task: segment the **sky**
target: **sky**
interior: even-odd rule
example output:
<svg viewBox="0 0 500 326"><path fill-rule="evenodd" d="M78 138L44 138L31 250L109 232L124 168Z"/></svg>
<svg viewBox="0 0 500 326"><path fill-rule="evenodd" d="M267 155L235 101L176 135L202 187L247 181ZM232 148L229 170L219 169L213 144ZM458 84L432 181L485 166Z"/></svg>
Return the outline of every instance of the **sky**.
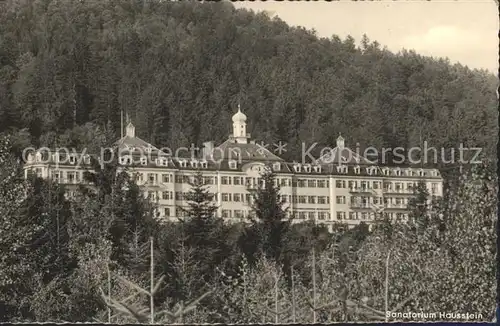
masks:
<svg viewBox="0 0 500 326"><path fill-rule="evenodd" d="M319 37L329 37L335 34L343 39L350 34L358 43L364 33L371 41L375 40L393 52L397 52L404 48L428 56L449 58L451 63L459 62L471 68L486 69L496 74L498 73L498 38L499 24L498 7L494 0L451 0L429 1L408 0L390 1L357 1L341 0L331 2L317 1L254 1L233 2L236 8L245 8L257 11L265 10L291 25L315 29Z"/></svg>

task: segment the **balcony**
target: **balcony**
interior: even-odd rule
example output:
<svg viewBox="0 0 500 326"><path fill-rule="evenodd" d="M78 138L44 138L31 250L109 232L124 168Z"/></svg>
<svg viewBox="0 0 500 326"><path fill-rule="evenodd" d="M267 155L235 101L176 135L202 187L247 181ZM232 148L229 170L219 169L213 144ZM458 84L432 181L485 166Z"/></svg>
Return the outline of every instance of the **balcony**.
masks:
<svg viewBox="0 0 500 326"><path fill-rule="evenodd" d="M403 210L407 210L407 205L405 204L391 204L389 203L384 205L385 209L386 210L390 209Z"/></svg>
<svg viewBox="0 0 500 326"><path fill-rule="evenodd" d="M352 202L348 204L351 209L372 209L371 205L369 203L357 202Z"/></svg>
<svg viewBox="0 0 500 326"><path fill-rule="evenodd" d="M349 192L352 193L367 194L371 194L376 193L373 189L365 187L351 187L350 189L349 187Z"/></svg>
<svg viewBox="0 0 500 326"><path fill-rule="evenodd" d="M384 188L383 191L384 194L394 194L409 195L413 195L414 193L415 192L411 189L401 189L403 188L396 189Z"/></svg>

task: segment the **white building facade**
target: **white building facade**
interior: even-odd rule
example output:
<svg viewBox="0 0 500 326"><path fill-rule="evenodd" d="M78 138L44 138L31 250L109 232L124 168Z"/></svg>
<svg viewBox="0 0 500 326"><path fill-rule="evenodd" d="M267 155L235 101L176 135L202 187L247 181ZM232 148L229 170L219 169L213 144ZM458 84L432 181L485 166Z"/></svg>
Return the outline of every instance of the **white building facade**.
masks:
<svg viewBox="0 0 500 326"><path fill-rule="evenodd" d="M434 197L443 196L443 179L437 169L380 166L355 153L345 146L345 140L339 135L336 146L326 154L313 162L305 163L287 162L253 141L247 131L247 118L238 107L238 112L232 117L233 132L224 143L214 147L213 142L205 142L202 154L189 157L176 157L167 151L159 149L137 137L132 123L127 124L125 136L115 143L118 154L119 168L135 176L137 184L143 188L145 196L157 204L159 218L175 220L181 215L180 207L186 207L185 195L191 188L189 182L199 170L210 192L214 193L214 203L218 208L218 214L229 221L245 221L251 212L251 196L249 189L255 188L265 167L271 167L276 174L276 183L280 186L282 199L296 222L312 220L331 229L336 222L354 226L362 222L370 224L379 213L396 220L405 221L408 217L408 204L418 183L424 182L430 195ZM32 172L43 178L51 178L62 184L75 185L83 183L83 172L89 168L90 155L39 151L29 155L24 167L26 177Z"/></svg>

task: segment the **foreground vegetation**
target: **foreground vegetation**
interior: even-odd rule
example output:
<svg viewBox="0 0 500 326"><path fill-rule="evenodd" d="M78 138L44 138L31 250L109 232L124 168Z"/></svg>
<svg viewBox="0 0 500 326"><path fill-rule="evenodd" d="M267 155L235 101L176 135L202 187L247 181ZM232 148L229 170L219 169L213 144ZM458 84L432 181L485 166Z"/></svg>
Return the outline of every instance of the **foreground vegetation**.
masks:
<svg viewBox="0 0 500 326"><path fill-rule="evenodd" d="M176 223L161 223L155 219L154 209L137 185L125 174L117 174L112 165L85 177L96 185L92 188L82 187L74 199L65 199L63 186L37 178L24 180L6 139L2 139L0 154L0 215L2 219L0 229L0 308L2 321L88 321L182 323L319 322L369 320L384 320L386 311L433 311L481 313L486 320L491 320L495 300L496 182L485 168L477 167L463 176L457 188L431 207L414 200L410 222L405 224L379 219L370 233L365 225L351 230L339 228L332 234L313 223L292 224L278 199L279 189L274 187L274 175L267 171L263 176L265 186L254 191L253 220L248 224L228 224L218 217L200 173L193 181L186 217Z"/></svg>

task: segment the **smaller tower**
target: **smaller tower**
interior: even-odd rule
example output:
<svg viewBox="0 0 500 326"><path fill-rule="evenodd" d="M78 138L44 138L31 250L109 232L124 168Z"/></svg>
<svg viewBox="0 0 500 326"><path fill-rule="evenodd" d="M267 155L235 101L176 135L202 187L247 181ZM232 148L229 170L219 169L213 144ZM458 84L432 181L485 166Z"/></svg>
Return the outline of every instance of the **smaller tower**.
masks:
<svg viewBox="0 0 500 326"><path fill-rule="evenodd" d="M345 145L345 141L343 137L342 137L339 132L339 137L338 137L336 142L337 146L339 149L343 149Z"/></svg>
<svg viewBox="0 0 500 326"><path fill-rule="evenodd" d="M131 137L135 137L135 126L131 123L133 122L129 122L126 127L126 136Z"/></svg>
<svg viewBox="0 0 500 326"><path fill-rule="evenodd" d="M247 118L246 115L241 112L241 108L239 104L238 105L238 112L232 117L233 125L233 137L237 143L247 144L248 140L248 136L246 132L246 122Z"/></svg>

